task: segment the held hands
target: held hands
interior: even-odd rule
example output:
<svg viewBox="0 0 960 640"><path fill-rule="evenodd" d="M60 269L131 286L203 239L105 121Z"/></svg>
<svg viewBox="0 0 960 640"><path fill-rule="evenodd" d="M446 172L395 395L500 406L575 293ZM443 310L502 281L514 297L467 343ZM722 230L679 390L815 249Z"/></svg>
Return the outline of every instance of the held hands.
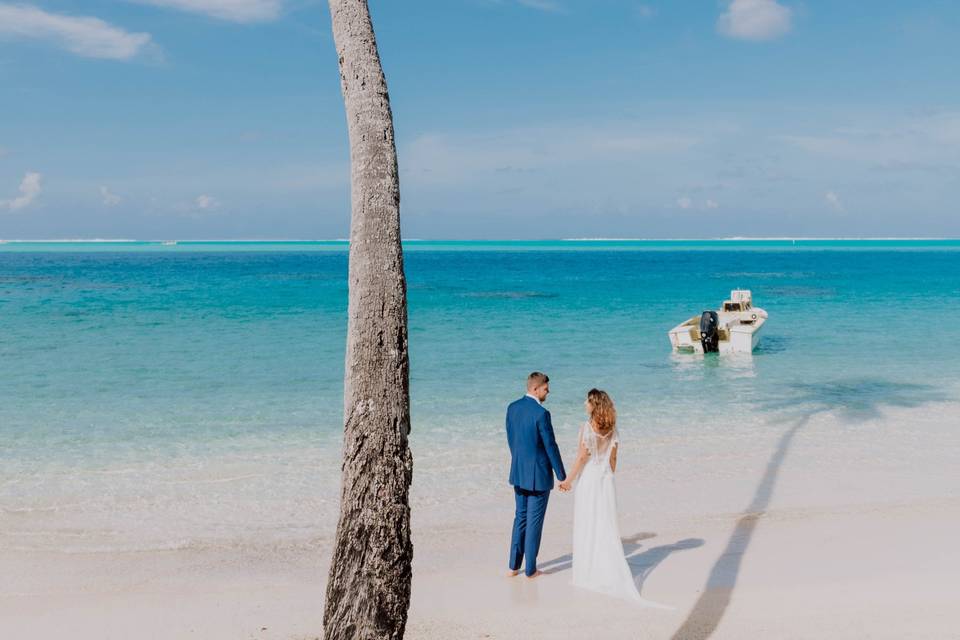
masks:
<svg viewBox="0 0 960 640"><path fill-rule="evenodd" d="M572 483L570 477L565 480L560 482L558 486L560 492L566 493L570 491L572 487Z"/></svg>

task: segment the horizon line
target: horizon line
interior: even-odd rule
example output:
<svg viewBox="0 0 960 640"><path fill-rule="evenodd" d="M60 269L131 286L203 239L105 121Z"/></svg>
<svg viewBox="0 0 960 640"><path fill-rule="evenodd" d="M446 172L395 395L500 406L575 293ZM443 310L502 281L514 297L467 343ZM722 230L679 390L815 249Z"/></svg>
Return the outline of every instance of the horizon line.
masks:
<svg viewBox="0 0 960 640"><path fill-rule="evenodd" d="M683 242L726 241L730 242L743 241L888 241L960 241L960 237L891 236L875 237L831 236L730 236L726 237L692 238L659 238L611 237L537 238L510 238L500 239L478 238L402 238L401 242L609 242L613 241L628 242ZM0 244L33 243L168 243L267 243L322 242L350 243L348 238L219 238L207 239L185 238L149 239L121 238L46 238L32 239L28 238L8 239L0 238Z"/></svg>

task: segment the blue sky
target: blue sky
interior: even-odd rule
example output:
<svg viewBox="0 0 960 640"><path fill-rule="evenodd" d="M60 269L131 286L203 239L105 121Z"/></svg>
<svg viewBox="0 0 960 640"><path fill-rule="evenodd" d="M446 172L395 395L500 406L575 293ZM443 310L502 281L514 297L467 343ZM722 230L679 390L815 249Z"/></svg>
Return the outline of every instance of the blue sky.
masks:
<svg viewBox="0 0 960 640"><path fill-rule="evenodd" d="M960 3L951 1L757 0L372 0L371 7L393 103L400 160L404 235L413 238L690 237L761 236L960 236ZM305 0L0 0L0 238L336 238L348 235L349 171L344 116L326 2Z"/></svg>

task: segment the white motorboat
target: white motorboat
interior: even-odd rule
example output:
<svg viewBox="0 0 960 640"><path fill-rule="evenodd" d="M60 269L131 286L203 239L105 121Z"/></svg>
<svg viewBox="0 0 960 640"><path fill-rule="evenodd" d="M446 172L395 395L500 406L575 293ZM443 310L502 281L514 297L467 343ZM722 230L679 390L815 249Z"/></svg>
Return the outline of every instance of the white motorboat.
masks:
<svg viewBox="0 0 960 640"><path fill-rule="evenodd" d="M706 311L685 321L669 331L669 338L675 351L699 353L751 353L758 342L760 331L769 315L765 311L752 305L752 296L750 290L731 290L730 299L724 301L720 309L713 311Z"/></svg>

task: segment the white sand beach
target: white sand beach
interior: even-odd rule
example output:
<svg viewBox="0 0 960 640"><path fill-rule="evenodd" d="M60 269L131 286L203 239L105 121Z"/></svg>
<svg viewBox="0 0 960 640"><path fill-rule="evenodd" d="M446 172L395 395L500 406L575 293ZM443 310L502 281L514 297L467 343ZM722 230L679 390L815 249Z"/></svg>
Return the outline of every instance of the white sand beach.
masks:
<svg viewBox="0 0 960 640"><path fill-rule="evenodd" d="M435 499L428 482L445 474L437 461L421 460L414 489L415 571L407 638L570 638L600 634L607 638L956 638L956 577L960 572L960 493L955 472L956 451L960 450L960 404L942 401L913 408L887 408L873 418L851 421L831 412L786 418L749 443L709 431L699 440L635 438L644 448L634 452L626 436L617 483L625 549L644 598L673 607L669 610L641 608L572 588L568 583L572 498L556 493L551 498L539 564L548 574L534 581L504 576L513 500L502 476L503 458L485 450L483 463L490 471L489 490L463 509ZM334 523L326 522L312 539L298 542L204 546L162 551L76 553L2 550L0 585L0 614L6 638L114 638L295 639L320 637L326 566Z"/></svg>

